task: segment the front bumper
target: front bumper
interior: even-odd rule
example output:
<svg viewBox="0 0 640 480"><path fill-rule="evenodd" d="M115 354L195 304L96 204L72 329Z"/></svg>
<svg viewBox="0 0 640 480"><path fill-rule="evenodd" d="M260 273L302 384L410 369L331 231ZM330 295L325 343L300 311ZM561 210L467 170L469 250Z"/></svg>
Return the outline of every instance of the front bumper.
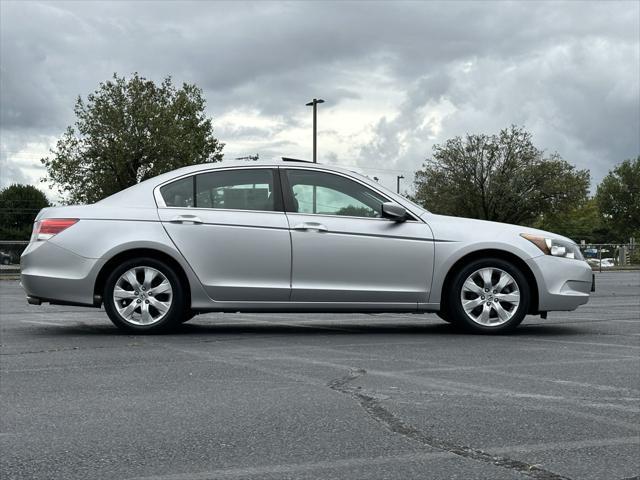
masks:
<svg viewBox="0 0 640 480"><path fill-rule="evenodd" d="M594 284L593 272L587 262L564 258L555 257L548 255L543 255L526 260L536 278L538 287L538 311L542 312L551 311L567 311L572 310L588 302L590 293Z"/></svg>

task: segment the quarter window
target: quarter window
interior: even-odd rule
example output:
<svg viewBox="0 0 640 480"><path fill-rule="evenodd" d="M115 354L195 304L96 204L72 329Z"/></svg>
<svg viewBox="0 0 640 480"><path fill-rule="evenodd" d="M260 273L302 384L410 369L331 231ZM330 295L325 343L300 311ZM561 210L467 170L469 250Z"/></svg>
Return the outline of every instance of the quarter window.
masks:
<svg viewBox="0 0 640 480"><path fill-rule="evenodd" d="M344 177L323 172L306 170L287 170L287 177L293 196L293 204L290 210L301 213L320 214L359 217L381 217L381 206L387 199L357 182L348 179Z"/></svg>
<svg viewBox="0 0 640 480"><path fill-rule="evenodd" d="M160 192L165 202L166 206L171 207L189 208L194 206L194 181L192 176L190 176L171 183L160 188Z"/></svg>
<svg viewBox="0 0 640 480"><path fill-rule="evenodd" d="M203 173L174 182L160 189L161 194L167 206L184 207L272 211L277 209L277 195L274 195L274 178L273 171L269 169L238 169ZM183 200L188 196L190 201Z"/></svg>

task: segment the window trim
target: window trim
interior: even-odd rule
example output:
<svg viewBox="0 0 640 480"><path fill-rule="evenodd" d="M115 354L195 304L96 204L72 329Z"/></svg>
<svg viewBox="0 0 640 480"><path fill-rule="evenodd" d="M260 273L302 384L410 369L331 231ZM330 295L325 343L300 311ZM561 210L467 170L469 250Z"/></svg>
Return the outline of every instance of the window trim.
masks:
<svg viewBox="0 0 640 480"><path fill-rule="evenodd" d="M293 192L287 174L287 170L302 170L308 172L319 172L327 174L339 176L350 180L375 193L389 202L397 203L386 195L364 183L358 179L342 173L330 170L326 170L321 168L307 168L295 166L287 166L283 167L279 167L282 186L282 190L284 199L284 210L287 215L297 215L325 217L368 220L381 221L391 221L387 218L383 217L374 217L352 216L317 213L297 212L293 211ZM423 223L416 218L414 214L407 209L407 215L410 217L405 221L410 222Z"/></svg>
<svg viewBox="0 0 640 480"><path fill-rule="evenodd" d="M170 209L209 211L248 212L275 213L284 213L284 199L278 167L261 165L259 166L236 166L224 168L216 168L195 172L191 172L169 180L157 185L154 189L153 193L157 208ZM162 187L189 177L192 177L192 192L194 203L196 203L196 176L206 174L230 171L236 170L266 170L271 172L273 180L274 210L242 209L216 208L204 207L184 207L168 206L165 201L160 191Z"/></svg>

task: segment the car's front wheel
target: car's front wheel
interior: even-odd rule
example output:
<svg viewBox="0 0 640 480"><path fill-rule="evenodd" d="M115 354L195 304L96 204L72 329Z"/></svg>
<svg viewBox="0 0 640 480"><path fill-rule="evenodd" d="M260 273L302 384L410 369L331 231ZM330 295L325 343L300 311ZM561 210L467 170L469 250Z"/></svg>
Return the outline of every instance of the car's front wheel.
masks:
<svg viewBox="0 0 640 480"><path fill-rule="evenodd" d="M165 331L179 324L183 318L186 310L186 300L181 282L179 277L172 267L161 261L151 258L140 258L125 261L112 271L106 281L104 293L104 301L105 309L112 322L119 328L139 333L148 333Z"/></svg>
<svg viewBox="0 0 640 480"><path fill-rule="evenodd" d="M449 313L445 310L441 310L441 311L436 312L436 315L443 320L448 323L454 324L454 320Z"/></svg>
<svg viewBox="0 0 640 480"><path fill-rule="evenodd" d="M447 310L456 324L460 325L471 331L479 333L502 333L512 330L520 324L528 312L531 298L530 288L525 276L519 268L511 262L497 258L488 258L473 261L461 269L455 274L447 296Z"/></svg>

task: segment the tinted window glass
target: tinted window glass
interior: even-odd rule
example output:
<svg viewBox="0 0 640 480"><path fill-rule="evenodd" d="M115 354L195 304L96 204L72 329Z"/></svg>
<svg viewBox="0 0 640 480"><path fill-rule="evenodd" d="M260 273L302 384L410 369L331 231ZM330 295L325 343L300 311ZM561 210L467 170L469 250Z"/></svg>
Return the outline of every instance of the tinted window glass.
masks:
<svg viewBox="0 0 640 480"><path fill-rule="evenodd" d="M196 195L196 207L201 208L210 208L231 209L275 211L274 181L273 172L269 169L242 169L213 172L197 175L195 187Z"/></svg>
<svg viewBox="0 0 640 480"><path fill-rule="evenodd" d="M302 213L337 215L363 217L381 217L381 204L388 200L359 183L338 175L306 170L287 170L287 176L294 198L293 210Z"/></svg>
<svg viewBox="0 0 640 480"><path fill-rule="evenodd" d="M194 206L193 191L193 177L190 176L171 183L160 188L160 192L167 206L172 207L177 207L186 208Z"/></svg>

